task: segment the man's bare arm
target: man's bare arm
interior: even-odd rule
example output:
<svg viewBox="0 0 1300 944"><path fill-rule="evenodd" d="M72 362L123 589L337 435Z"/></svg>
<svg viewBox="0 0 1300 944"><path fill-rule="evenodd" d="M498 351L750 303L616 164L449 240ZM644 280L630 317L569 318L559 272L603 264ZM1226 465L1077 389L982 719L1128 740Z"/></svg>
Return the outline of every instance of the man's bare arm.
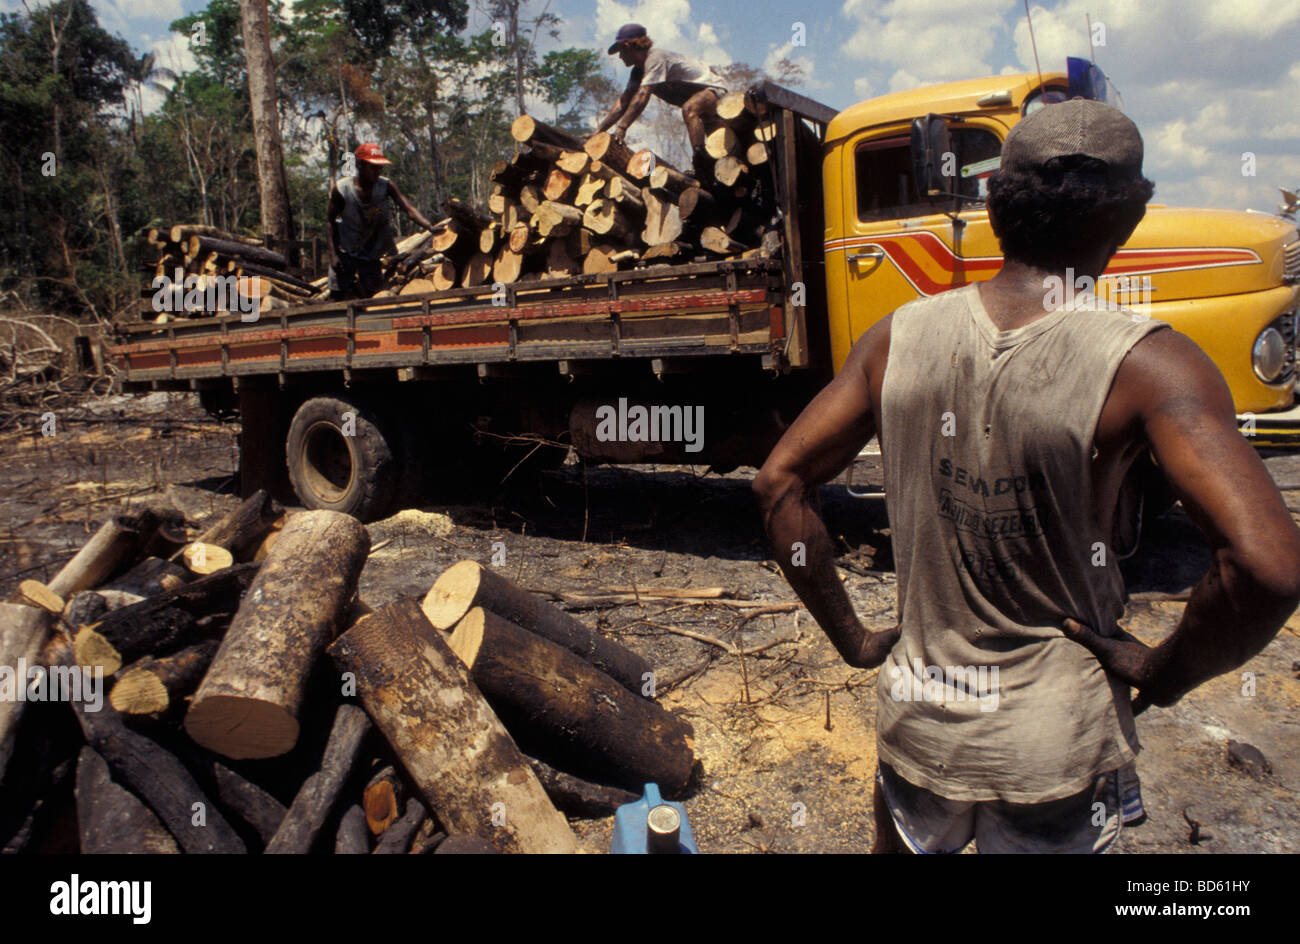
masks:
<svg viewBox="0 0 1300 944"><path fill-rule="evenodd" d="M433 225L408 199L399 189L396 183L390 180L389 187L391 195L398 206L405 214L417 224L427 230L433 230Z"/></svg>
<svg viewBox="0 0 1300 944"><path fill-rule="evenodd" d="M634 71L618 101L597 128L597 133L603 132L616 123L628 108L640 88L640 74Z"/></svg>
<svg viewBox="0 0 1300 944"><path fill-rule="evenodd" d="M848 664L869 669L881 663L898 637L897 629L872 633L859 620L835 570L835 548L816 508L816 490L847 466L876 432L871 407L869 363L882 366L888 349L890 318L875 325L857 342L837 377L814 399L776 445L752 485L762 508L764 524L778 563L792 587ZM795 543L803 544L805 559L803 566L794 564Z"/></svg>
<svg viewBox="0 0 1300 944"><path fill-rule="evenodd" d="M652 95L651 90L645 86L641 86L631 100L618 124L612 134L618 142L623 143L627 132L630 127L640 116L644 111L648 104Z"/></svg>
<svg viewBox="0 0 1300 944"><path fill-rule="evenodd" d="M1213 558L1210 570L1195 587L1179 625L1168 639L1152 649L1134 641L1109 639L1070 621L1065 632L1097 654L1108 670L1139 689L1139 704L1170 705L1201 683L1241 666L1269 643L1300 602L1300 534L1261 459L1238 430L1228 386L1207 356L1188 338L1172 331L1159 331L1138 343L1120 367L1112 393L1131 405L1146 440L1183 506L1211 543Z"/></svg>
<svg viewBox="0 0 1300 944"><path fill-rule="evenodd" d="M338 255L338 244L339 240L338 227L338 218L344 208L344 202L338 188L333 186L327 204L326 216L327 214L326 241L331 265L338 266L340 262Z"/></svg>

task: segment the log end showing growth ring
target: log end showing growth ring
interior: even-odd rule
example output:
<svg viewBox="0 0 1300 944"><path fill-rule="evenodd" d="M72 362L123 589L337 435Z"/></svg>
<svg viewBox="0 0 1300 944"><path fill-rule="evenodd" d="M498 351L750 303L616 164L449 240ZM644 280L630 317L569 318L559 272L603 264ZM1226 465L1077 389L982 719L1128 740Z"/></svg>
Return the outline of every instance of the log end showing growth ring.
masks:
<svg viewBox="0 0 1300 944"><path fill-rule="evenodd" d="M233 759L262 759L280 756L292 749L296 743L299 730L298 720L281 706L251 698L220 695L212 695L193 705L186 716L184 726L191 739L201 746Z"/></svg>
<svg viewBox="0 0 1300 944"><path fill-rule="evenodd" d="M436 629L447 630L455 626L470 609L478 592L482 571L481 565L477 561L465 560L453 565L440 575L422 602L423 612Z"/></svg>

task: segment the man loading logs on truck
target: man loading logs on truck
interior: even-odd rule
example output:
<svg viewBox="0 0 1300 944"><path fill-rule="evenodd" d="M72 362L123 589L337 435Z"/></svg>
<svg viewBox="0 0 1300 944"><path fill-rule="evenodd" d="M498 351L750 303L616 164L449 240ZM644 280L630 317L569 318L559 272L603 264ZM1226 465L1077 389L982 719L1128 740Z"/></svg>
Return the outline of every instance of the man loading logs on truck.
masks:
<svg viewBox="0 0 1300 944"><path fill-rule="evenodd" d="M1300 601L1300 534L1258 454L1237 429L1232 398L1222 375L1194 342L1165 324L1100 302L1091 292L1064 306L1051 299L1059 279L1097 278L1143 217L1153 186L1141 174L1143 147L1137 128L1119 111L1094 101L1074 100L1045 106L1011 129L989 188L986 208L1006 261L993 279L913 301L874 325L856 342L841 373L817 396L777 444L754 483L769 537L788 580L849 665L880 668L877 703L876 851L957 852L974 839L980 852L1097 852L1109 849L1121 829L1120 782L1139 749L1134 716L1150 705L1169 706L1209 679L1236 669L1267 646ZM1118 492L1128 468L1148 450L1212 548L1212 567L1195 588L1175 630L1152 648L1120 629L1125 589L1111 541ZM873 633L861 623L835 572L835 547L817 512L816 493L879 433L898 587L898 627ZM789 566L792 545L806 552Z"/></svg>
<svg viewBox="0 0 1300 944"><path fill-rule="evenodd" d="M401 192L393 181L380 175L380 167L390 165L377 143L364 143L354 151L357 175L339 180L332 189L327 207L326 237L330 256L329 288L331 299L369 298L384 287L380 260L385 253L395 250L394 235L388 202L389 196L405 214L419 226L432 231L433 226Z"/></svg>
<svg viewBox="0 0 1300 944"><path fill-rule="evenodd" d="M628 130L644 111L652 95L680 108L693 151L693 165L696 178L705 183L712 163L705 150L706 135L705 120L715 116L719 98L728 92L724 82L711 68L696 60L655 46L643 25L632 23L621 27L608 51L610 55L617 53L624 64L632 69L629 81L619 100L599 126L597 132L603 132L618 123L611 135L622 144Z"/></svg>

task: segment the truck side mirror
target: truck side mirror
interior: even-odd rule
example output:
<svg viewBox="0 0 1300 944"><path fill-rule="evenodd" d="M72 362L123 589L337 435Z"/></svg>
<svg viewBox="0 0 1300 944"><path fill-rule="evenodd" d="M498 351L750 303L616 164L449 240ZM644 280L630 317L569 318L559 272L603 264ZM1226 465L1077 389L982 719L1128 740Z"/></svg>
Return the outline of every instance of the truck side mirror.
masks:
<svg viewBox="0 0 1300 944"><path fill-rule="evenodd" d="M942 166L946 155L951 154L951 138L946 124L940 115L930 114L913 120L911 129L910 150L914 179L919 196L929 198L950 193L955 189L952 182L942 175Z"/></svg>

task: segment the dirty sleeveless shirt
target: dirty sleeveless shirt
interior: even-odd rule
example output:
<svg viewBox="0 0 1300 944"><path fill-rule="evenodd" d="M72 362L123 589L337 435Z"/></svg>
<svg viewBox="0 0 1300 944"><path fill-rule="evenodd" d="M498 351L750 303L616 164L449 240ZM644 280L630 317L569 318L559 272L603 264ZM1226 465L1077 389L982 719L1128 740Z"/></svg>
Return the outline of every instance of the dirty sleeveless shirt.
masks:
<svg viewBox="0 0 1300 944"><path fill-rule="evenodd" d="M1166 324L1121 310L1061 308L1020 329L998 331L973 285L905 305L894 313L882 397L881 443L888 509L897 574L901 636L879 671L877 705L878 756L906 780L952 800L1040 803L1077 794L1098 776L1131 762L1139 748L1127 686L1107 675L1091 652L1064 637L1060 627L1067 616L1108 633L1124 611L1124 583L1109 544L1110 522L1098 522L1090 468L1097 422L1121 360L1137 341Z"/></svg>

